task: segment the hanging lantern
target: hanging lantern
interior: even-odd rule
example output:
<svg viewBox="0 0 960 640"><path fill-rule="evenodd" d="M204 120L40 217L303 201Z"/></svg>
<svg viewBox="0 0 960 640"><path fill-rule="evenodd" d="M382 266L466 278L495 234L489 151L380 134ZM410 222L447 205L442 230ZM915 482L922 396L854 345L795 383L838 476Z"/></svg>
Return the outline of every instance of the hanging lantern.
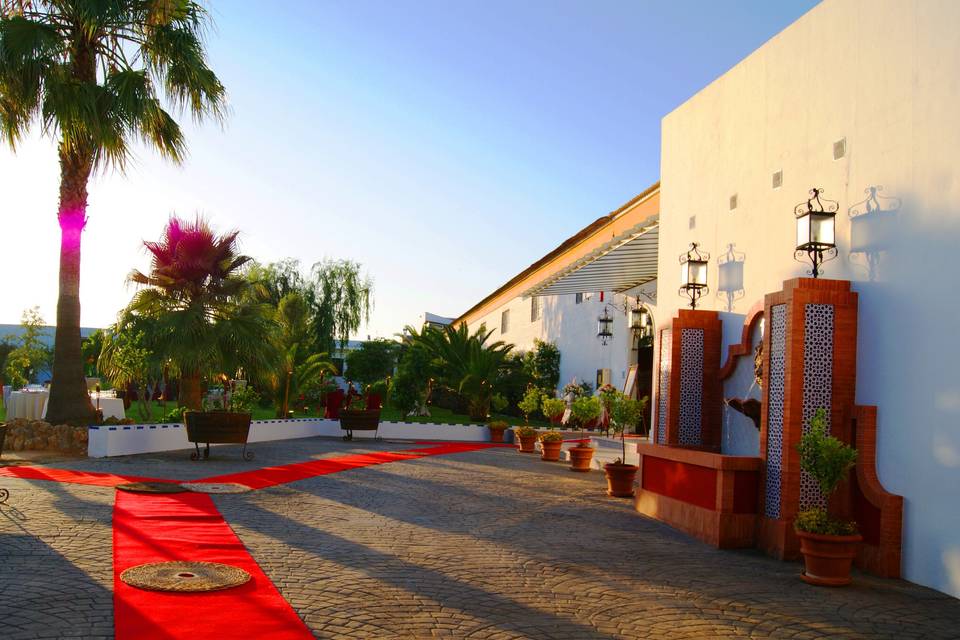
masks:
<svg viewBox="0 0 960 640"><path fill-rule="evenodd" d="M602 315L598 319L598 326L597 337L601 339L602 345L607 345L609 340L613 337L612 330L612 326L613 320L606 308L605 308Z"/></svg>
<svg viewBox="0 0 960 640"><path fill-rule="evenodd" d="M709 254L698 250L698 243L692 243L689 250L679 258L681 266L681 286L678 294L688 297L691 302L691 308L696 309L697 300L709 291L707 287Z"/></svg>
<svg viewBox="0 0 960 640"><path fill-rule="evenodd" d="M825 200L826 204L820 198L823 189L814 188L810 190L811 197L804 203L798 204L795 208L797 243L795 251L795 260L808 259L812 265L811 276L816 279L820 274L820 267L824 262L834 259L837 255L835 236L835 218L839 205L836 201Z"/></svg>
<svg viewBox="0 0 960 640"><path fill-rule="evenodd" d="M638 301L637 306L630 311L630 327L637 338L645 338L649 336L651 331L651 317L648 309Z"/></svg>

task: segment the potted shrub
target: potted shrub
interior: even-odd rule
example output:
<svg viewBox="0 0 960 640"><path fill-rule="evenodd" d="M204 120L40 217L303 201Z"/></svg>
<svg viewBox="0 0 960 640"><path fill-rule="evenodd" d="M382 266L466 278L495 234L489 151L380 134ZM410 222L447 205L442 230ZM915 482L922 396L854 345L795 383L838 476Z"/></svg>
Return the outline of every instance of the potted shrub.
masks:
<svg viewBox="0 0 960 640"><path fill-rule="evenodd" d="M252 416L252 409L260 397L251 387L244 387L230 396L231 403L228 409L223 409L219 401L214 401L214 411L186 411L182 414L187 433L188 441L195 444L195 452L190 455L192 460L209 458L211 443L226 443L244 444L241 457L248 461L253 459L253 453L246 450ZM205 443L205 449L201 452L199 443Z"/></svg>
<svg viewBox="0 0 960 640"><path fill-rule="evenodd" d="M542 413L549 419L551 423L555 425L560 424L561 421L566 408L566 404L564 400L559 398L552 398L544 397L542 402L541 409Z"/></svg>
<svg viewBox="0 0 960 640"><path fill-rule="evenodd" d="M515 438L518 443L518 451L521 453L535 453L535 444L537 437L537 431L534 427L528 426L514 427L514 432Z"/></svg>
<svg viewBox="0 0 960 640"><path fill-rule="evenodd" d="M494 443L500 443L504 442L504 432L509 426L507 422L500 420L488 423L488 427L490 431L490 441Z"/></svg>
<svg viewBox="0 0 960 640"><path fill-rule="evenodd" d="M570 470L580 472L589 472L594 450L588 443L582 441L585 437L584 430L586 424L597 419L600 413L600 403L597 398L584 396L575 398L571 406L571 414L573 418L581 427L581 442L570 448L571 462Z"/></svg>
<svg viewBox="0 0 960 640"><path fill-rule="evenodd" d="M604 466L608 487L607 494L616 497L632 497L634 493L634 483L638 466L626 463L626 448L624 435L628 427L636 425L640 419L645 401L638 401L618 392L609 400L609 407L611 422L614 430L620 434L622 451L621 457Z"/></svg>
<svg viewBox="0 0 960 640"><path fill-rule="evenodd" d="M850 570L862 537L857 532L856 523L834 518L825 509L813 508L799 513L794 524L796 533L800 539L800 551L804 558L804 571L800 576L808 583L824 586L842 586L851 583ZM826 412L821 407L810 421L810 430L802 436L798 449L800 453L800 466L818 482L821 492L828 504L830 497L856 464L857 451L829 434L826 425Z"/></svg>
<svg viewBox="0 0 960 640"><path fill-rule="evenodd" d="M554 462L559 461L561 449L563 441L563 435L560 431L551 430L540 434L539 438L541 445L541 459L545 461L550 461Z"/></svg>

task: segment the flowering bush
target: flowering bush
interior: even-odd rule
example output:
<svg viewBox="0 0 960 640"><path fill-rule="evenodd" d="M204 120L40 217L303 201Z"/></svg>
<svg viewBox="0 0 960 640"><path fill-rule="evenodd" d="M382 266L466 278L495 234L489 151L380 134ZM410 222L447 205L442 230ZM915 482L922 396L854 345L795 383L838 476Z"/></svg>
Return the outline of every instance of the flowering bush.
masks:
<svg viewBox="0 0 960 640"><path fill-rule="evenodd" d="M613 385L607 383L600 387L598 390L599 397L603 407L610 411L613 405L621 394Z"/></svg>
<svg viewBox="0 0 960 640"><path fill-rule="evenodd" d="M558 431L550 430L552 431L547 431L539 435L539 440L542 442L562 442L563 438L563 434Z"/></svg>
<svg viewBox="0 0 960 640"><path fill-rule="evenodd" d="M587 382L581 382L579 383L575 382L568 383L563 389L563 395L566 396L570 394L573 394L575 398L589 396L592 390L591 385Z"/></svg>

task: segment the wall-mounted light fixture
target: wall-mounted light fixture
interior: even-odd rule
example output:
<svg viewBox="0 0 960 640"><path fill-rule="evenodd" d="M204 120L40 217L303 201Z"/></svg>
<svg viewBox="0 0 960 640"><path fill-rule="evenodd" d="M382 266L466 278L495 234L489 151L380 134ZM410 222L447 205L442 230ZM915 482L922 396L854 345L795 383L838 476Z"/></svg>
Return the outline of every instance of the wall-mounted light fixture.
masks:
<svg viewBox="0 0 960 640"><path fill-rule="evenodd" d="M798 204L795 208L797 235L797 244L794 258L799 261L808 260L812 263L811 276L816 279L820 274L822 264L837 257L835 234L835 217L839 207L839 202L819 198L823 190L819 188L812 188L810 192L810 198L804 203Z"/></svg>
<svg viewBox="0 0 960 640"><path fill-rule="evenodd" d="M606 346L608 342L613 336L611 329L612 327L613 319L610 315L608 309L605 307L602 315L598 317L598 324L597 337L601 339L602 345Z"/></svg>
<svg viewBox="0 0 960 640"><path fill-rule="evenodd" d="M635 307L630 310L630 328L633 332L636 339L648 338L652 332L652 321L649 309L638 300Z"/></svg>
<svg viewBox="0 0 960 640"><path fill-rule="evenodd" d="M707 284L708 272L709 254L698 249L699 243L691 243L690 248L685 254L681 254L679 258L681 266L681 286L678 293L689 298L691 309L696 309L697 300L709 291Z"/></svg>

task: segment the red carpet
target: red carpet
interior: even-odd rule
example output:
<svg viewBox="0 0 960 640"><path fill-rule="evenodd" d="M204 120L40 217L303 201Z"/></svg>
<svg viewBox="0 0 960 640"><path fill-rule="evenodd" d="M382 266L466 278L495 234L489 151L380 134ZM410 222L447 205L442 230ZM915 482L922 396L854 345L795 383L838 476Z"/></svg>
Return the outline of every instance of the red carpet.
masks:
<svg viewBox="0 0 960 640"><path fill-rule="evenodd" d="M117 640L170 640L178 638L219 639L239 638L289 640L314 638L311 633L263 572L219 513L208 495L192 493L170 494L135 494L117 491L113 518L115 630ZM242 586L222 591L199 593L172 593L141 590L128 586L119 579L120 573L130 567L144 563L176 560L221 562L240 567L252 575L251 581Z"/></svg>
<svg viewBox="0 0 960 640"><path fill-rule="evenodd" d="M239 483L255 489L262 489L268 487L357 468L419 458L428 455L437 455L463 452L489 448L490 444L449 443L440 445L394 452L380 452L350 455L270 467L254 470L205 478L194 482L206 482Z"/></svg>
<svg viewBox="0 0 960 640"><path fill-rule="evenodd" d="M115 632L117 640L172 640L188 638L299 640L314 637L268 578L222 517L208 495L195 493L165 494L139 494L117 491L113 517L114 603ZM514 445L478 443L419 443L429 446L400 451L350 455L265 468L207 478L204 482L236 482L257 489L351 469L435 455L451 454ZM128 586L118 578L129 567L145 563L176 560L220 562L240 567L252 575L251 581L240 587L217 592L197 593L173 593L142 590ZM0 468L0 477L8 477L110 487L134 481L177 481L43 467L15 466Z"/></svg>
<svg viewBox="0 0 960 640"><path fill-rule="evenodd" d="M124 476L105 473L69 470L46 467L20 466L0 467L0 476L32 480L38 480L109 487L131 482L176 482L178 481L134 476Z"/></svg>

